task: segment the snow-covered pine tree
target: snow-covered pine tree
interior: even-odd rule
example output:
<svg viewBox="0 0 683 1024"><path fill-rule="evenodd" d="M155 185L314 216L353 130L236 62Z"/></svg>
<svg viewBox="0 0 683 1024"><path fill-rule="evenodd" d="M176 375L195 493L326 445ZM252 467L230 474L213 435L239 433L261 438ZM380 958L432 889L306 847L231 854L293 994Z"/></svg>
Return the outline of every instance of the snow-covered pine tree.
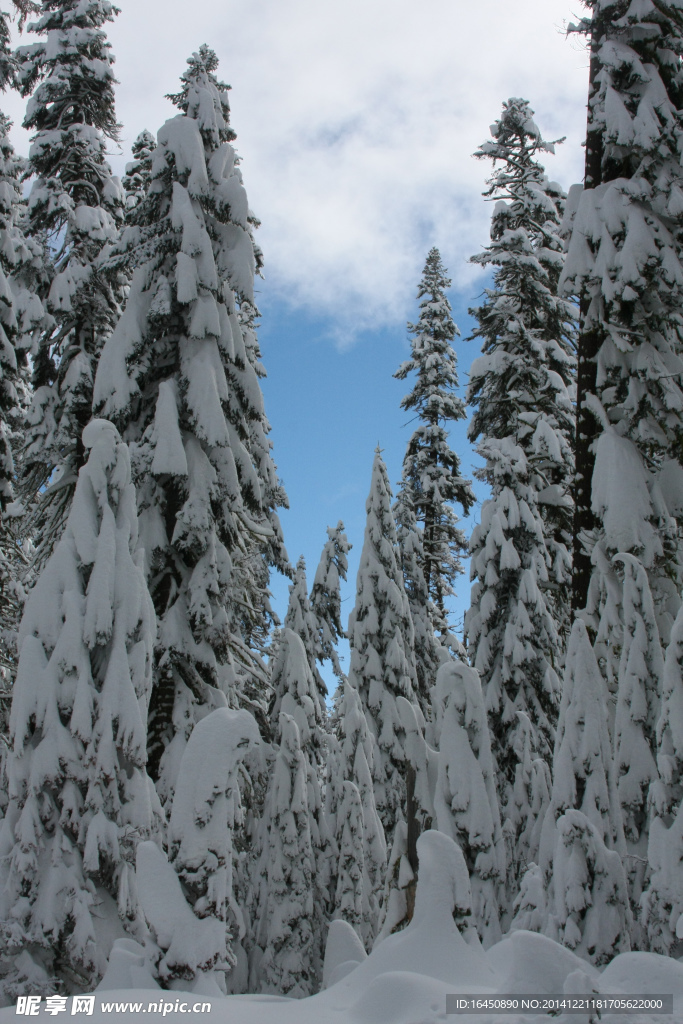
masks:
<svg viewBox="0 0 683 1024"><path fill-rule="evenodd" d="M222 923L224 931L223 954L215 966L219 984L225 985L223 972L238 965L234 947L239 945L244 936L246 927L243 913L235 898L233 868L238 855L234 845L233 834L243 823L244 814L241 789L242 763L248 752L260 744L259 730L255 720L247 711L218 708L196 724L189 739L181 761L169 824L169 859L183 883L186 896L196 915L201 919L211 917ZM241 954L239 968L244 976L242 988L246 987L246 958Z"/></svg>
<svg viewBox="0 0 683 1024"><path fill-rule="evenodd" d="M151 180L151 174L153 153L156 146L156 140L153 134L145 129L136 138L132 147L132 160L126 164L125 173L122 179L122 184L125 194L126 213L134 209L147 194Z"/></svg>
<svg viewBox="0 0 683 1024"><path fill-rule="evenodd" d="M647 888L642 900L642 925L646 932L649 948L655 952L670 956L679 955L683 920L683 607L679 612L673 626L664 664L661 708L656 730L658 776L649 791L650 822L647 857Z"/></svg>
<svg viewBox="0 0 683 1024"><path fill-rule="evenodd" d="M391 490L385 465L377 448L373 464L370 492L366 504L367 520L357 579L355 607L350 616L348 631L351 650L349 681L359 694L375 748L373 766L375 802L389 844L397 821L405 817L407 756L404 747L405 732L396 704L397 698L402 695L411 703L416 703L415 687L414 632L400 567L396 533L391 507Z"/></svg>
<svg viewBox="0 0 683 1024"><path fill-rule="evenodd" d="M616 954L630 949L631 916L625 872L622 863L625 847L621 813L608 726L607 691L583 621L575 619L568 648L553 763L553 787L541 834L540 864L547 901L546 933L597 965L604 964Z"/></svg>
<svg viewBox="0 0 683 1024"><path fill-rule="evenodd" d="M292 716L282 712L277 728L278 749L266 799L263 822L268 829L261 869L261 904L256 936L257 949L252 963L251 988L260 991L299 997L310 995L318 988L322 974L321 908L316 887L316 862L309 801L310 766L302 752L297 724Z"/></svg>
<svg viewBox="0 0 683 1024"><path fill-rule="evenodd" d="M334 848L323 806L321 787L322 771L327 751L326 706L310 667L310 657L299 634L286 626L280 633L273 659L270 683L273 693L270 709L271 730L276 746L281 742L280 731L283 714L296 723L299 748L305 766L307 790L306 809L310 839L315 863L313 884L314 907L312 922L313 945L311 955L316 962L324 956L325 933L329 912L331 878L334 871ZM305 576L299 574L291 588L291 593L298 608L297 592L307 600ZM262 826L267 829L269 825L268 796L267 791ZM269 789L278 783L272 778L268 783Z"/></svg>
<svg viewBox="0 0 683 1024"><path fill-rule="evenodd" d="M41 564L49 555L65 524L79 469L86 459L80 435L91 416L93 378L104 339L111 333L120 313L122 279L103 272L102 258L117 239L123 216L124 198L119 179L113 176L106 159L106 141L119 139L114 104L113 59L104 28L118 11L108 0L42 0L39 18L28 29L46 38L18 49L18 84L22 95L30 97L23 126L34 131L26 174L33 177L28 203L27 232L51 246L49 285L40 296L55 319L42 331L33 351L33 398L28 417L22 461L22 495L31 512L26 528L39 537L38 559Z"/></svg>
<svg viewBox="0 0 683 1024"><path fill-rule="evenodd" d="M329 771L336 770L344 781L338 805L331 816L330 824L335 836L339 860L335 874L334 917L342 918L354 926L366 948L370 948L378 930L380 909L379 903L386 873L387 852L384 832L375 804L372 769L374 758L373 744L358 691L345 680L338 710L340 751L338 762ZM347 821L347 811L353 812L353 821ZM328 787L336 783L328 773Z"/></svg>
<svg viewBox="0 0 683 1024"><path fill-rule="evenodd" d="M554 146L543 141L526 100L510 99L491 129L492 140L483 144L475 155L495 162L485 196L495 199L490 245L472 261L494 269L493 285L481 306L470 311L478 323L471 337L483 340L483 354L472 363L467 400L474 410L469 435L486 465L475 473L492 488L470 542L472 594L465 624L470 657L482 679L496 756L503 816L512 820L511 799L524 738L519 732L525 720L533 726L531 758L551 761L559 691L555 667L559 668L568 616L569 557L573 413L571 398L573 318L570 303L557 297L562 245L558 232L565 197L560 187L548 180L536 157ZM510 861L513 871L524 862L525 854L517 850Z"/></svg>
<svg viewBox="0 0 683 1024"><path fill-rule="evenodd" d="M438 830L448 835L459 844L467 864L472 890L472 920L486 949L501 938L500 913L504 900L505 852L486 711L478 673L459 661L442 665L437 676L434 698L435 740L438 746L438 775L434 797L435 823Z"/></svg>
<svg viewBox="0 0 683 1024"><path fill-rule="evenodd" d="M683 81L677 64L683 52L683 8L670 0L584 0L592 16L574 27L591 37L585 181L573 199L572 226L561 287L580 301L580 330L578 348L577 425L573 601L576 610L587 608L600 645L617 649L611 660L618 661L621 631L601 622L608 596L611 556L617 552L634 554L647 569L662 639L665 644L678 607L681 576L677 526L671 515L666 487L657 487L670 459L678 460L683 413L680 353L683 225ZM628 518L619 502L628 494Z"/></svg>
<svg viewBox="0 0 683 1024"><path fill-rule="evenodd" d="M21 184L26 162L17 156L9 139L10 120L0 112L0 676L0 734L6 735L9 690L8 686L16 668L16 630L21 612L19 579L26 567L13 525L16 520L7 515L7 507L15 497L15 456L23 441L23 423L29 399L28 388L29 367L26 352L26 342L36 324L44 321L45 317L41 302L35 294L35 275L31 266L36 253L24 236L22 222L25 209ZM0 11L0 92L16 84L17 62L10 49L9 14ZM14 2L21 22L34 6L25 2Z"/></svg>
<svg viewBox="0 0 683 1024"><path fill-rule="evenodd" d="M429 594L423 568L424 562L423 535L417 523L410 499L410 489L403 480L399 489L393 511L396 524L399 555L405 589L414 630L414 646L416 677L415 694L421 710L426 720L430 719L431 693L440 663L439 654L439 645L436 639L430 608ZM449 646L455 646L455 636L449 639ZM462 645L458 645L463 656L465 652Z"/></svg>
<svg viewBox="0 0 683 1024"><path fill-rule="evenodd" d="M341 620L340 580L346 581L348 568L348 553L351 547L344 531L344 523L340 520L335 528L327 527L328 539L324 546L315 575L310 597L310 605L317 621L319 636L319 659L321 663L328 660L332 663L333 670L341 685L344 677L336 647L340 639L347 639Z"/></svg>
<svg viewBox="0 0 683 1024"><path fill-rule="evenodd" d="M236 603L235 610L239 615L239 627L247 645L263 653L268 645L271 627L279 623L271 607L269 585L271 568L275 568L285 576L292 577L279 518L271 514L269 519L270 537L258 534L245 538L244 551L237 553L235 561L235 579L242 594L240 601ZM280 507L289 508L289 502L272 457L273 442L268 435L271 428L264 411L262 395L253 392L260 415L247 417L249 435L246 445L260 479L262 507L272 512ZM237 392L250 393L252 371L259 380L265 378L266 371L262 363L257 333L257 321L260 314L254 303L243 296L240 300L238 319L242 331L245 351L250 368L244 383L240 384L239 374L235 373ZM261 266L262 256L258 246L254 241L254 254L257 270ZM260 223L250 213L248 222L255 227ZM254 686L251 698L258 704L258 694ZM248 680L244 680L244 692L248 691Z"/></svg>
<svg viewBox="0 0 683 1024"><path fill-rule="evenodd" d="M416 519L423 527L424 575L430 600L434 627L445 639L449 634L448 618L445 602L453 593L453 583L462 569L459 557L466 548L466 541L453 506L456 501L466 515L474 502L471 486L460 474L460 458L448 445L448 424L465 419L465 403L455 394L458 384L455 352L451 344L458 332L451 316L451 307L445 293L452 283L446 276L439 251L434 247L428 254L417 295L421 300L418 324L408 324L411 339L411 358L403 363L394 376L402 381L412 372L417 373L413 389L401 402L401 408L415 412L421 422L408 441L403 467L403 488L407 490Z"/></svg>
<svg viewBox="0 0 683 1024"><path fill-rule="evenodd" d="M310 674L313 679L317 693L317 711L323 724L327 721L326 706L327 688L318 670L318 662L322 660L322 651L317 617L313 611L308 596L305 561L302 555L298 561L294 572L293 581L289 589L289 601L284 623L285 628L295 632L301 640L305 651ZM325 755L316 757L316 763L322 763ZM278 705L274 721L278 721L279 709Z"/></svg>
<svg viewBox="0 0 683 1024"><path fill-rule="evenodd" d="M294 718L298 725L300 742L311 765L318 769L325 761L327 715L325 702L310 667L310 659L301 636L286 625L277 635L270 668L270 686L272 693L269 711L272 736L277 732L280 713L284 712ZM290 589L295 593L297 585L295 581ZM305 595L305 577L302 584Z"/></svg>
<svg viewBox="0 0 683 1024"><path fill-rule="evenodd" d="M657 749L656 730L660 712L661 692L664 665L654 606L645 569L634 556L622 555L616 559L623 564L623 637L618 684L614 733L615 768L627 849L625 862L634 917L638 918L647 858L647 838L649 830L648 792L657 778L657 768L653 751ZM638 930L633 937L638 947L643 948L643 937Z"/></svg>
<svg viewBox="0 0 683 1024"><path fill-rule="evenodd" d="M161 808L145 768L147 707L151 690L155 616L140 560L135 492L131 480L129 450L111 423L95 419L84 430L83 444L90 457L81 470L65 531L29 597L20 630L20 656L11 709L11 750L7 759L9 805L0 833L0 919L2 931L0 975L5 996L91 989L102 972L117 915L134 933L138 907L135 880L135 845L156 829Z"/></svg>
<svg viewBox="0 0 683 1024"><path fill-rule="evenodd" d="M103 350L95 383L95 406L117 423L132 447L151 591L160 623L150 727L150 770L159 781L163 798L171 793L185 741L202 711L228 702L245 704L265 727L267 678L252 638L262 611L252 605L255 561L272 559L276 546L280 565L287 563L273 502L275 471L266 439L258 461L253 447L256 425L265 439L267 428L258 378L238 316L238 303L253 303L253 282L257 263L246 196L232 140L227 87L216 78L217 58L206 45L189 59L180 93L171 97L181 112L159 130L148 194L134 209L121 246L123 265L136 265L125 311Z"/></svg>

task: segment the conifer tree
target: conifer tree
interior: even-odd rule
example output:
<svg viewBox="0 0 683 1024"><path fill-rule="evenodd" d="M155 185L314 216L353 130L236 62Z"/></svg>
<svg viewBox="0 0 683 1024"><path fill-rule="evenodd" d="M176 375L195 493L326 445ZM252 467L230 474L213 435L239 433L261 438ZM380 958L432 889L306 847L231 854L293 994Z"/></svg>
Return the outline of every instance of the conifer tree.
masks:
<svg viewBox="0 0 683 1024"><path fill-rule="evenodd" d="M317 702L322 722L326 720L326 704L327 688L318 670L317 663L322 660L322 651L317 617L313 611L308 596L305 561L302 555L298 561L294 572L293 581L289 589L289 601L284 624L286 628L296 633L302 641L310 673L314 681L318 696Z"/></svg>
<svg viewBox="0 0 683 1024"><path fill-rule="evenodd" d="M234 847L233 835L243 823L244 814L240 784L242 763L250 750L259 745L260 740L257 722L246 710L216 709L196 724L185 749L179 771L169 824L169 859L183 883L185 893L197 917L215 919L223 925L224 942L218 970L236 967L236 957L233 948L244 936L246 927L243 914L236 900L233 870L238 854Z"/></svg>
<svg viewBox="0 0 683 1024"><path fill-rule="evenodd" d="M573 27L590 36L590 70L584 191L577 188L562 287L579 300L581 324L578 347L577 426L573 601L575 609L588 608L591 625L604 644L621 647L621 631L600 625L607 601L608 570L615 552L634 554L647 569L661 636L666 644L680 589L677 527L669 509L668 488L656 486L671 459L678 459L683 413L683 391L679 373L680 311L683 288L683 170L681 155L683 132L683 85L677 63L683 51L683 13L678 2L645 0L637 5L627 0L585 0L592 17ZM619 505L626 493L630 496L628 521Z"/></svg>
<svg viewBox="0 0 683 1024"><path fill-rule="evenodd" d="M145 129L137 137L132 147L132 160L126 165L125 174L122 180L122 184L126 199L125 203L127 215L144 199L148 192L151 181L152 158L156 143L154 135Z"/></svg>
<svg viewBox="0 0 683 1024"><path fill-rule="evenodd" d="M19 328L16 305L10 278L28 251L17 222L21 199L19 175L21 165L7 136L9 121L0 113L0 624L0 670L8 683L15 660L12 638L20 613L17 583L23 567L20 548L7 509L15 494L15 451L20 440L27 399L28 366L25 352L18 351ZM0 702L0 734L5 735L3 706Z"/></svg>
<svg viewBox="0 0 683 1024"><path fill-rule="evenodd" d="M0 112L0 674L0 735L6 736L9 684L16 667L16 629L21 612L21 577L26 566L7 507L15 498L16 455L21 446L23 423L29 400L28 385L29 369L26 350L30 345L30 336L36 325L45 321L45 312L35 292L36 276L32 264L37 254L35 247L25 238L22 225L25 209L21 184L26 162L17 156L9 139L10 120ZM10 49L9 15L0 11L0 91L16 84L17 62ZM21 20L33 9L32 3L14 3Z"/></svg>
<svg viewBox="0 0 683 1024"><path fill-rule="evenodd" d="M435 738L439 748L438 771L434 801L437 828L455 840L462 850L470 877L473 921L484 946L488 947L501 939L500 912L504 897L505 853L486 712L479 677L475 670L458 662L443 665L438 672L435 690Z"/></svg>
<svg viewBox="0 0 683 1024"><path fill-rule="evenodd" d="M621 810L617 789L607 718L607 692L583 620L576 619L568 647L553 765L553 785L550 804L545 816L541 837L540 864L547 901L546 933L597 965L606 964L616 953L630 950L631 917L625 871L622 863L625 847Z"/></svg>
<svg viewBox="0 0 683 1024"><path fill-rule="evenodd" d="M96 983L104 968L103 952L96 942L96 918L118 916L134 931L138 908L134 872L135 844L155 830L160 810L154 788L146 773L146 717L151 688L155 617L139 558L135 494L131 479L128 449L110 423L95 419L84 430L83 444L90 457L80 473L65 532L29 597L20 630L20 657L11 710L11 750L7 760L9 804L0 834L0 919L2 931L2 987L6 996L88 988Z"/></svg>
<svg viewBox="0 0 683 1024"><path fill-rule="evenodd" d="M321 663L327 660L331 661L334 673L342 683L344 676L336 649L338 641L347 638L341 620L340 579L345 581L348 568L348 553L351 547L344 531L344 525L340 519L335 528L327 528L328 539L324 546L316 572L310 596L311 609L317 620L319 636L319 659Z"/></svg>
<svg viewBox="0 0 683 1024"><path fill-rule="evenodd" d="M421 422L409 440L404 460L403 487L409 489L409 498L417 520L423 527L424 575L432 607L434 626L445 638L449 632L445 602L453 593L453 583L462 569L459 556L466 548L466 542L453 507L456 501L466 515L475 500L470 485L460 474L460 459L448 444L448 424L466 418L464 402L454 394L458 384L455 353L451 343L458 332L451 316L451 308L445 293L450 284L438 250L434 247L428 254L417 296L421 301L419 323L407 325L411 335L411 358L402 364L394 376L403 381L412 371L418 374L413 389L401 402L401 408L415 411Z"/></svg>
<svg viewBox="0 0 683 1024"><path fill-rule="evenodd" d="M574 307L558 295L563 245L559 235L566 197L559 184L549 181L537 157L544 152L553 153L556 143L544 142L527 101L513 98L504 103L500 119L491 126L491 138L474 153L477 158L493 160L493 170L484 197L496 201L492 218L491 244L471 261L494 269L494 285L482 306L471 312L479 323L471 338L481 338L483 355L472 367L467 402L476 407L469 438L514 436L533 465L532 483L536 491L551 570L546 592L563 644L569 627L566 587L570 579L571 524L572 506L570 492L573 468L574 416L573 405L576 325Z"/></svg>
<svg viewBox="0 0 683 1024"><path fill-rule="evenodd" d="M238 304L253 303L253 281L257 263L250 214L229 123L227 87L216 78L217 58L205 45L189 59L180 92L171 98L181 112L159 130L147 196L134 209L120 249L123 266L136 266L125 311L103 350L95 385L95 405L116 422L132 444L151 591L160 623L150 728L150 768L164 797L171 793L184 744L202 709L237 703L250 708L265 727L267 677L253 638L261 611L253 605L255 559L272 559L276 547L280 564L287 563L273 501L275 472L266 438L267 428L258 378L238 315ZM265 446L256 462L254 443L257 428Z"/></svg>
<svg viewBox="0 0 683 1024"><path fill-rule="evenodd" d="M119 127L115 117L113 60L104 27L118 11L108 0L42 0L39 19L28 28L46 38L18 49L18 84L23 96L31 96L23 126L34 131L26 175L34 177L28 202L27 232L51 246L48 284L40 295L54 319L43 329L33 349L33 398L27 421L26 440L22 460L22 493L32 507L27 529L35 531L39 539L39 563L48 556L65 523L79 469L86 459L80 436L91 415L93 381L98 355L119 316L122 280L103 272L102 262L110 246L116 241L123 215L124 195L106 160L106 140L118 141Z"/></svg>
<svg viewBox="0 0 683 1024"><path fill-rule="evenodd" d="M299 732L300 743L308 756L309 763L317 768L324 763L326 742L326 709L324 699L312 673L304 642L299 634L286 626L277 637L271 663L270 685L272 692L270 707L271 732L274 736L278 727L280 713L284 712L295 719ZM295 594L296 583L291 588Z"/></svg>
<svg viewBox="0 0 683 1024"><path fill-rule="evenodd" d="M254 961L252 985L261 991L300 997L312 994L318 987L322 972L322 938L319 927L321 907L316 898L316 860L311 825L309 794L310 767L301 749L298 727L294 718L283 712L279 719L277 732L278 748L265 805L264 822L268 828L262 867L261 908L257 931L258 954Z"/></svg>
<svg viewBox="0 0 683 1024"><path fill-rule="evenodd" d="M530 756L551 762L559 689L555 666L559 667L568 612L570 497L572 426L573 409L571 399L573 319L569 303L557 297L562 245L558 233L565 197L559 186L549 182L536 156L554 146L543 141L526 100L512 99L503 105L502 117L491 126L492 141L483 144L475 156L494 160L494 169L485 195L497 200L493 213L490 245L472 261L494 269L494 281L483 305L470 311L479 324L471 337L483 340L483 353L471 366L468 402L474 409L469 435L486 465L476 474L492 488L470 542L472 594L465 624L470 657L481 676L492 731L504 817L512 821L512 793L524 739L519 733L524 720L532 725ZM510 859L513 866L524 860L521 849Z"/></svg>
<svg viewBox="0 0 683 1024"><path fill-rule="evenodd" d="M272 857L279 858L282 839L272 821L273 809L276 805L284 812L285 789L281 774L283 763L292 764L287 744L294 741L292 729L285 726L285 722L294 724L296 734L297 764L302 763L306 790L305 800L296 812L298 825L304 832L304 845L310 844L313 867L311 884L310 938L307 942L302 970L309 979L319 978L323 959L326 927L330 913L330 894L335 855L334 844L324 811L321 787L321 770L326 754L326 710L314 680L301 636L285 626L279 637L272 663L271 685L273 693L270 711L271 730L278 753L272 775L268 779L258 845L262 853L259 873L257 904L257 943L264 952L268 966L264 966L260 976L273 984L279 968L268 959L271 955L277 960L278 940L273 939L271 916L274 912L270 891L270 873L273 868ZM293 913L301 896L295 892L291 904L280 894ZM291 591L296 592L296 582Z"/></svg>
<svg viewBox="0 0 683 1024"><path fill-rule="evenodd" d="M680 944L680 934L683 929L683 875L681 871L683 860L683 609L680 609L674 624L664 663L661 708L656 728L658 776L649 789L649 808L650 820L647 857L647 887L642 900L642 924L647 936L648 948L663 955L675 956Z"/></svg>
<svg viewBox="0 0 683 1024"><path fill-rule="evenodd" d="M394 507L398 546L404 584L414 630L414 645L416 676L415 695L425 719L429 720L431 703L430 691L435 682L440 662L439 655L439 645L436 639L429 608L430 604L428 590L423 568L424 560L423 535L417 524L414 512L411 506L409 488L402 482ZM455 646L455 637L449 639L450 646ZM464 648L458 645L464 655Z"/></svg>
<svg viewBox="0 0 683 1024"><path fill-rule="evenodd" d="M661 689L664 666L653 602L645 569L632 555L617 556L624 566L623 608L624 638L621 653L615 721L615 767L627 848L627 869L632 908L637 919L647 859L647 837L649 829L648 793L658 774L653 750L657 749L656 730L660 709ZM639 948L643 943L639 934L635 937Z"/></svg>
<svg viewBox="0 0 683 1024"><path fill-rule="evenodd" d="M334 916L343 918L354 926L366 948L370 947L377 933L380 913L379 902L386 872L387 851L384 832L375 804L372 769L374 758L373 744L358 692L349 682L344 682L339 712L340 751L336 770L344 781L341 798L330 823L335 835L339 858L334 899ZM347 821L347 812L352 813L353 821ZM328 775L328 787L335 781Z"/></svg>
<svg viewBox="0 0 683 1024"><path fill-rule="evenodd" d="M292 571L285 548L279 517L271 513L279 507L288 508L289 502L272 457L273 442L269 437L270 425L265 414L262 394L252 393L259 415L247 417L248 437L246 446L259 476L262 507L270 511L269 535L255 534L246 539L243 552L238 559L236 570L243 596L236 608L241 609L240 629L247 645L263 653L268 645L271 627L279 623L271 607L269 585L271 567L291 579ZM251 369L241 377L236 374L237 390L245 394L251 394L251 372L260 380L266 377L266 371L262 363L257 333L257 321L260 314L254 303L243 296L240 300L238 319L242 330L246 359ZM262 263L262 255L258 246L254 241L254 256L258 274ZM250 213L249 224L256 227L259 222Z"/></svg>
<svg viewBox="0 0 683 1024"><path fill-rule="evenodd" d="M404 816L407 757L404 746L405 732L397 706L397 697L402 696L412 703L416 701L415 690L414 633L398 557L396 531L391 509L391 491L385 465L378 449L374 458L370 491L366 504L367 520L357 579L356 604L349 621L349 638L351 649L349 682L358 691L371 735L376 746L373 770L375 801L388 841L392 839L396 821Z"/></svg>

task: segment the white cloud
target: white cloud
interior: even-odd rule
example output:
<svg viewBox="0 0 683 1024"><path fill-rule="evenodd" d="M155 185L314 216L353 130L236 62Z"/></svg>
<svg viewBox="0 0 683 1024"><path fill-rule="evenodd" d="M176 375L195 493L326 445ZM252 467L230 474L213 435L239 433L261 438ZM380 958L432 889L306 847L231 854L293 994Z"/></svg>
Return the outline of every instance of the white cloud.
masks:
<svg viewBox="0 0 683 1024"><path fill-rule="evenodd" d="M581 177L587 62L581 47L564 38L563 20L579 14L564 0L421 0L346 0L343 4L314 0L121 0L122 13L108 32L117 58L119 119L124 123L124 154L111 157L116 169L122 171L134 136L144 127L155 130L174 112L163 94L175 90L189 53L207 41L219 54L221 76L232 84L233 120L251 204L263 223L258 236L266 257L268 293L336 321L338 338L348 338L357 329L404 320L414 304L415 288L428 246L438 244L457 288L471 290L476 273L466 259L487 242L489 209L480 196L488 168L470 157L509 95L529 98L545 137L568 136L568 141L549 162L549 172L566 186ZM5 96L4 109L20 122L24 101ZM17 147L27 152L25 133L16 131Z"/></svg>

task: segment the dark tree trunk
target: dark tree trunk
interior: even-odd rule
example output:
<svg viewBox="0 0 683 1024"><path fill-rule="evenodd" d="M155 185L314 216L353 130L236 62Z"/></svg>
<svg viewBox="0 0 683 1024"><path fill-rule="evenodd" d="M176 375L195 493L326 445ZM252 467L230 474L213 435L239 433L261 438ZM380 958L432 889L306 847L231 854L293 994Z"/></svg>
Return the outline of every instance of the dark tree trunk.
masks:
<svg viewBox="0 0 683 1024"><path fill-rule="evenodd" d="M574 495L572 610L574 614L586 606L591 573L591 562L581 543L581 534L594 529L596 522L591 507L592 482L595 460L593 445L599 431L599 424L586 407L586 396L596 393L597 356L602 340L601 332L593 324L595 310L591 310L592 296L583 292L580 303L580 327L577 358L577 400L576 467L574 486ZM594 127L592 110L595 94L598 88L598 75L600 68L598 49L604 33L603 18L594 17L591 30L587 128L584 188L589 189L595 188L602 183L603 141L601 127Z"/></svg>

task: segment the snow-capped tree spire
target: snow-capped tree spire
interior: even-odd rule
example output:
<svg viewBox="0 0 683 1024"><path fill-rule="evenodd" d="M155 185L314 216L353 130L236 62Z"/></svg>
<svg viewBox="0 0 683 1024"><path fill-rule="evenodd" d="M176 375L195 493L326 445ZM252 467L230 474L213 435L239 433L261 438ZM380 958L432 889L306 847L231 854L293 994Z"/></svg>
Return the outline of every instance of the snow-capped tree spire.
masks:
<svg viewBox="0 0 683 1024"><path fill-rule="evenodd" d="M340 579L345 581L348 568L348 553L351 547L344 531L344 525L340 519L335 528L327 527L328 539L324 546L314 579L310 597L311 608L317 620L319 635L319 659L322 663L327 660L331 661L335 675L341 682L344 678L336 648L338 641L347 638L341 620Z"/></svg>
<svg viewBox="0 0 683 1024"><path fill-rule="evenodd" d="M302 642L306 654L309 670L315 684L318 696L318 703L322 716L326 718L326 704L327 688L318 670L318 662L322 660L322 652L317 617L313 611L308 597L305 560L302 555L298 560L294 573L293 581L289 589L289 601L284 626L298 635Z"/></svg>
<svg viewBox="0 0 683 1024"><path fill-rule="evenodd" d="M118 178L113 177L106 158L106 140L118 140L120 127L115 116L113 58L104 27L118 12L108 0L45 0L40 5L40 17L28 29L47 38L18 49L18 84L23 96L31 96L23 125L34 132L26 174L34 178L28 202L27 231L47 241L52 250L48 282L41 295L54 319L44 328L33 350L33 383L35 391L27 422L26 441L22 459L22 490L25 502L33 506L27 527L39 535L39 560L48 556L64 525L79 469L86 457L81 440L82 430L91 417L93 377L104 339L110 334L119 316L122 280L103 272L102 257L117 238L123 215L124 196Z"/></svg>
<svg viewBox="0 0 683 1024"><path fill-rule="evenodd" d="M254 604L255 594L265 586L260 571L276 558L283 568L287 561L276 511L276 471L272 461L253 344L247 349L238 309L242 302L253 306L254 275L259 259L252 237L253 218L250 214L229 123L228 87L216 78L217 57L208 47L202 47L190 59L174 101L182 111L160 129L152 164L149 191L133 210L118 254L125 266L136 266L125 311L103 350L95 385L95 406L115 421L134 446L134 461L151 591L160 622L150 729L150 770L159 776L162 795L170 794L186 738L203 709L240 703L253 710L265 727L267 680L259 650L265 604Z"/></svg>
<svg viewBox="0 0 683 1024"><path fill-rule="evenodd" d="M502 116L491 127L491 138L474 155L495 162L486 196L495 198L490 245L472 261L494 269L494 282L483 305L470 311L479 324L471 337L483 340L483 353L471 366L468 400L474 411L468 434L486 465L475 473L492 488L470 541L472 593L465 623L470 659L480 673L490 720L504 817L511 801L524 740L520 731L531 725L532 757L551 762L559 689L555 666L560 664L568 613L570 497L573 415L571 398L573 313L567 301L557 298L562 246L558 232L565 197L560 187L550 182L536 157L554 146L544 142L527 101L514 98L503 104ZM523 858L518 850L511 859L513 871Z"/></svg>
<svg viewBox="0 0 683 1024"><path fill-rule="evenodd" d="M356 605L350 617L348 630L351 649L349 682L359 693L370 731L377 746L373 769L376 805L387 837L390 842L397 819L404 817L407 758L404 746L405 733L396 704L398 696L405 697L412 705L416 703L415 689L414 632L400 567L396 533L391 507L391 492L386 468L378 448L374 458L370 492L366 503L367 521L357 580Z"/></svg>
<svg viewBox="0 0 683 1024"><path fill-rule="evenodd" d="M69 988L94 986L104 970L105 958L96 941L95 917L115 911L134 934L138 910L134 865L136 843L151 835L160 811L153 785L146 772L146 717L151 688L155 617L139 557L135 493L131 480L128 448L108 421L93 420L84 431L83 444L90 457L80 473L65 532L30 595L21 624L19 663L10 719L12 747L6 763L10 801L0 834L0 915L3 991L13 999L18 993L51 993L64 982Z"/></svg>
<svg viewBox="0 0 683 1024"><path fill-rule="evenodd" d="M451 283L447 276L438 249L432 248L427 257L417 295L421 300L418 324L408 324L411 339L411 358L402 364L394 376L403 381L412 371L417 374L413 390L401 401L401 408L415 411L421 422L409 440L403 466L403 486L409 488L410 498L417 521L423 526L424 574L433 610L434 626L445 638L449 631L445 601L452 594L454 581L461 571L460 556L466 549L466 542L453 507L456 501L466 515L474 501L470 483L460 475L460 458L448 445L448 424L466 418L464 402L455 394L458 384L455 352L451 344L458 332L451 316L451 306L445 294Z"/></svg>
<svg viewBox="0 0 683 1024"><path fill-rule="evenodd" d="M152 157L156 144L155 136L145 128L136 138L132 147L132 160L126 164L125 174L121 181L126 197L126 212L127 216L147 194L151 180Z"/></svg>

